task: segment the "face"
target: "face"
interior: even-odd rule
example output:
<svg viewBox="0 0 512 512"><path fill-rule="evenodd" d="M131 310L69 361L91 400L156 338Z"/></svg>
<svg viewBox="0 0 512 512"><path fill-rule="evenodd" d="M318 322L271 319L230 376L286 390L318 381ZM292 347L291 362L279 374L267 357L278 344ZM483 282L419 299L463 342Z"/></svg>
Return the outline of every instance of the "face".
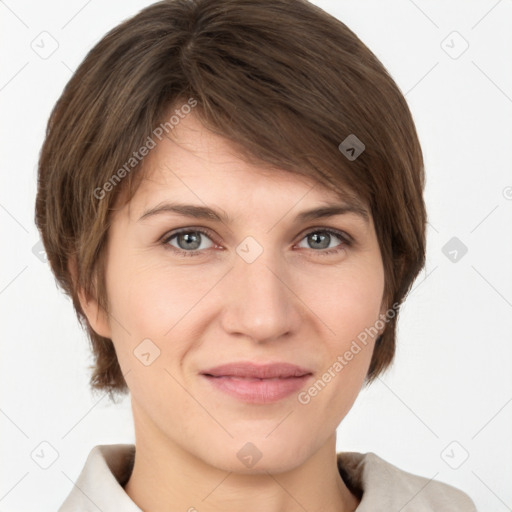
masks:
<svg viewBox="0 0 512 512"><path fill-rule="evenodd" d="M283 171L251 165L239 158L227 141L207 131L191 113L145 159L149 172L130 202L115 212L109 232L106 277L111 317L105 318L92 301L85 308L94 330L112 339L130 391L135 419L154 440L186 452L211 465L227 471L245 472L251 470L248 456L262 457L251 471L284 471L298 466L330 439L353 404L367 373L376 335L355 349L353 342L367 328L374 325L382 312L384 277L382 260L371 216L366 220L356 212L341 209L335 215L303 214L314 209L347 206L340 196L315 181Z"/></svg>

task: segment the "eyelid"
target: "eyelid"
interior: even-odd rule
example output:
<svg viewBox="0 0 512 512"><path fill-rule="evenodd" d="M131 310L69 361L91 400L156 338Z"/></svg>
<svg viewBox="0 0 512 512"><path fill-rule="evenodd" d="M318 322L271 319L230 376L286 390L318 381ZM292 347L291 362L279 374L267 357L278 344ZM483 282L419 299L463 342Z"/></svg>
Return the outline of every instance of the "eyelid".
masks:
<svg viewBox="0 0 512 512"><path fill-rule="evenodd" d="M207 236L217 247L222 246L216 239L216 235L209 228L192 226L187 226L175 229L167 232L160 238L159 242L165 245L167 249L171 250L179 254L186 255L197 255L205 253L205 250L197 250L186 251L170 245L169 241L181 233L198 232ZM319 250L309 249L319 254L328 254L341 251L348 246L354 245L355 241L353 237L345 231L323 225L325 226L315 226L308 228L300 234L298 240L294 245L298 244L311 233L324 232L333 234L341 240L340 249L335 248Z"/></svg>
<svg viewBox="0 0 512 512"><path fill-rule="evenodd" d="M339 237L345 241L351 243L355 243L354 238L346 231L331 227L327 226L316 226L307 229L301 236L300 240L306 236L312 233L317 232L327 232L332 233Z"/></svg>
<svg viewBox="0 0 512 512"><path fill-rule="evenodd" d="M216 239L215 234L210 229L203 227L187 226L182 228L177 228L173 230L167 232L159 239L158 243L168 244L169 241L176 236L182 233L197 232L201 233L207 236L216 245L221 245ZM179 251L181 250L171 246L175 250ZM185 252L191 253L195 251L182 251ZM205 252L203 251L199 251L195 250L198 252Z"/></svg>
<svg viewBox="0 0 512 512"><path fill-rule="evenodd" d="M333 248L327 248L319 250L308 248L300 248L301 250L305 250L310 252L316 256L321 257L338 256L355 246L356 242L352 236L345 231L325 226L317 226L309 229L302 233L297 243L299 243L308 236L313 233L328 233L329 235L333 235L339 239L341 243Z"/></svg>

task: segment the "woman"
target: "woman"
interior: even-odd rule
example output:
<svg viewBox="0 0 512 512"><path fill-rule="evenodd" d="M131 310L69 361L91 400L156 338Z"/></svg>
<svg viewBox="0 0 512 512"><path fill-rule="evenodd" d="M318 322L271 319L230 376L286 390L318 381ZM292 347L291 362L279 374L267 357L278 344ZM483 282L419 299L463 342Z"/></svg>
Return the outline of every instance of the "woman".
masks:
<svg viewBox="0 0 512 512"><path fill-rule="evenodd" d="M137 444L96 446L60 512L83 510L263 510L267 511L476 510L470 498L450 486L406 473L373 454L336 452L336 429L351 408L362 386L374 380L393 360L398 309L425 262L425 222L423 159L413 120L402 94L381 63L344 24L303 0L171 0L154 4L110 32L91 50L66 87L51 116L40 159L36 217L51 268L88 330L96 362L90 384L113 394L130 392Z"/></svg>

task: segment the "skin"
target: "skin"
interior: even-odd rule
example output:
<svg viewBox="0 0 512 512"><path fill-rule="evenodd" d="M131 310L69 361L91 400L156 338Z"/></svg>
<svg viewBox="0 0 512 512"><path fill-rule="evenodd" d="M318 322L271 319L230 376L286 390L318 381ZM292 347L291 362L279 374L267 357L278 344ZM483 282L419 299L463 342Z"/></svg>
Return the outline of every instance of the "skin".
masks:
<svg viewBox="0 0 512 512"><path fill-rule="evenodd" d="M326 371L365 328L374 325L383 311L384 273L382 259L371 216L368 223L353 212L299 223L295 218L300 211L340 201L339 196L319 183L282 170L253 165L241 159L227 141L206 130L192 112L149 153L144 162L148 173L131 201L114 212L108 240L106 283L111 315L107 316L92 297L79 296L93 330L112 340L130 391L136 437L135 467L124 490L141 509L156 512L172 510L225 511L353 511L359 502L342 481L336 465L336 428L354 404L369 366L376 335L306 406L298 402L296 393L271 404L249 404L216 390L198 372L216 365L241 360L261 363L283 361L307 367L315 374L306 389ZM139 221L143 213L165 200L210 207L230 215L230 224L207 219L196 219L173 213L153 215ZM209 230L212 236L199 234L201 243L196 256L181 256L170 248L188 250L192 243L180 239L162 240L175 229L200 227ZM338 229L355 239L351 246L332 234L328 249L318 247L308 232L323 233L325 229ZM138 345L148 337L160 349L160 355L147 367L133 354ZM264 249L255 262L249 263L236 253L236 248L249 235ZM247 442L253 443L263 456L252 468L246 467L236 455ZM329 249L338 249L336 253L322 255Z"/></svg>

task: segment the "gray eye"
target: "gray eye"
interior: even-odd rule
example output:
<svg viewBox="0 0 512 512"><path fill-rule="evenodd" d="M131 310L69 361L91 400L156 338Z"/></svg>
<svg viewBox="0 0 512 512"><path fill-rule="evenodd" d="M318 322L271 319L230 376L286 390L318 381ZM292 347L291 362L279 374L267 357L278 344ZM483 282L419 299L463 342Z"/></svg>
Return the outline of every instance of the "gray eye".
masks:
<svg viewBox="0 0 512 512"><path fill-rule="evenodd" d="M187 251L191 251L208 248L212 246L211 240L203 233L199 231L187 231L185 232L181 232L174 235L169 238L168 243L179 249ZM204 240L208 241L207 242L205 247ZM174 241L176 241L177 245L173 244Z"/></svg>
<svg viewBox="0 0 512 512"><path fill-rule="evenodd" d="M303 240L305 240L308 245L304 247L302 240L298 247L301 247L315 249L325 249L334 247L339 244L331 245L331 242L338 240L338 242L342 242L341 238L335 234L328 231L315 231L306 235Z"/></svg>

